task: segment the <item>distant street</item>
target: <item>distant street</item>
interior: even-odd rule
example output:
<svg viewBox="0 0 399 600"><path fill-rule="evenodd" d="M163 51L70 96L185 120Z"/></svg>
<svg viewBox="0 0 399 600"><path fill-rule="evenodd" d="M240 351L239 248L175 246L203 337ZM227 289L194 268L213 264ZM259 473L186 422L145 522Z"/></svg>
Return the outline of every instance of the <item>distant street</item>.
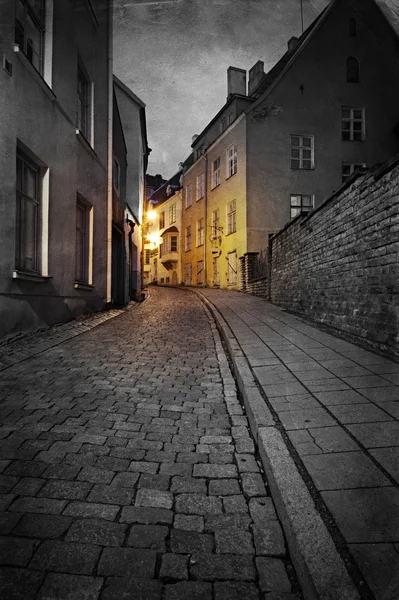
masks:
<svg viewBox="0 0 399 600"><path fill-rule="evenodd" d="M18 356L22 361L0 372L1 416L0 484L1 488L0 588L2 600L161 600L254 600L280 598L292 600L301 596L282 532L254 446L216 327L198 298L185 291L152 288L148 300L131 310L69 340L64 341L26 360L22 350Z"/></svg>

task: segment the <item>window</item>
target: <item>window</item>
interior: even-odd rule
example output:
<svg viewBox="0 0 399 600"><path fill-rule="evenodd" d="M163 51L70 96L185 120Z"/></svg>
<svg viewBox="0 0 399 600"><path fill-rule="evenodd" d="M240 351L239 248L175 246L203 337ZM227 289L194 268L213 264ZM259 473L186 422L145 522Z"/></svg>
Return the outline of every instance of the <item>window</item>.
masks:
<svg viewBox="0 0 399 600"><path fill-rule="evenodd" d="M302 213L305 213L309 212L313 209L314 199L313 195L291 195L290 207L291 213L291 218L295 217Z"/></svg>
<svg viewBox="0 0 399 600"><path fill-rule="evenodd" d="M44 18L44 0L17 0L15 28L15 43L18 45L29 61L41 74L43 74Z"/></svg>
<svg viewBox="0 0 399 600"><path fill-rule="evenodd" d="M77 86L78 105L77 126L82 135L91 143L91 85L87 74L83 66L79 63L78 67Z"/></svg>
<svg viewBox="0 0 399 600"><path fill-rule="evenodd" d="M307 136L291 135L291 169L314 169L314 136Z"/></svg>
<svg viewBox="0 0 399 600"><path fill-rule="evenodd" d="M173 252L177 252L178 250L178 237L176 236L171 236L170 239L170 251Z"/></svg>
<svg viewBox="0 0 399 600"><path fill-rule="evenodd" d="M165 213L163 210L159 215L159 229L161 229L165 228Z"/></svg>
<svg viewBox="0 0 399 600"><path fill-rule="evenodd" d="M212 164L212 188L214 188L220 185L220 157L218 157Z"/></svg>
<svg viewBox="0 0 399 600"><path fill-rule="evenodd" d="M150 265L151 251L151 249L145 249L145 265Z"/></svg>
<svg viewBox="0 0 399 600"><path fill-rule="evenodd" d="M220 284L220 277L219 258L217 257L213 259L213 283L215 286L219 286Z"/></svg>
<svg viewBox="0 0 399 600"><path fill-rule="evenodd" d="M89 271L90 269L90 213L91 207L80 199L78 197L76 208L76 252L75 275L75 280L80 283L91 284Z"/></svg>
<svg viewBox="0 0 399 600"><path fill-rule="evenodd" d="M204 243L204 220L203 218L197 221L197 241L196 245L199 246L203 245Z"/></svg>
<svg viewBox="0 0 399 600"><path fill-rule="evenodd" d="M185 237L185 249L186 251L190 251L191 249L191 226L187 226L186 228Z"/></svg>
<svg viewBox="0 0 399 600"><path fill-rule="evenodd" d="M357 29L356 20L353 18L352 17L349 21L349 36L352 37L356 37L357 33Z"/></svg>
<svg viewBox="0 0 399 600"><path fill-rule="evenodd" d="M343 163L342 166L342 182L344 183L357 169L366 167L366 163L357 163L351 164L347 163Z"/></svg>
<svg viewBox="0 0 399 600"><path fill-rule="evenodd" d="M216 209L212 214L212 235L215 236L219 236L220 234L220 209Z"/></svg>
<svg viewBox="0 0 399 600"><path fill-rule="evenodd" d="M16 267L25 270L35 272L39 272L39 238L40 234L39 230L40 216L40 169L24 155L18 152L17 157L17 184L16 188L17 196L17 229L16 252Z"/></svg>
<svg viewBox="0 0 399 600"><path fill-rule="evenodd" d="M204 267L203 269L204 261L202 260L198 261L197 262L197 283L198 285L202 285L204 281L203 275L204 273Z"/></svg>
<svg viewBox="0 0 399 600"><path fill-rule="evenodd" d="M177 252L177 236L175 235L172 236L168 235L163 238L162 249L163 254L170 252Z"/></svg>
<svg viewBox="0 0 399 600"><path fill-rule="evenodd" d="M238 145L234 144L227 149L227 173L226 178L228 178L237 173L237 146Z"/></svg>
<svg viewBox="0 0 399 600"><path fill-rule="evenodd" d="M169 223L172 224L176 222L176 204L174 204L170 206L169 211Z"/></svg>
<svg viewBox="0 0 399 600"><path fill-rule="evenodd" d="M191 285L192 281L192 267L191 263L186 263L184 267L184 279L185 285Z"/></svg>
<svg viewBox="0 0 399 600"><path fill-rule="evenodd" d="M204 152L205 148L204 144L202 144L196 149L195 154L195 158L196 160L199 159Z"/></svg>
<svg viewBox="0 0 399 600"><path fill-rule="evenodd" d="M193 196L192 183L190 183L186 186L186 190L185 207L187 208L192 205Z"/></svg>
<svg viewBox="0 0 399 600"><path fill-rule="evenodd" d="M197 177L197 195L196 197L197 201L202 198L204 197L204 187L205 179L204 174L202 171Z"/></svg>
<svg viewBox="0 0 399 600"><path fill-rule="evenodd" d="M236 201L234 200L228 204L227 207L227 235L228 235L235 232L236 230Z"/></svg>
<svg viewBox="0 0 399 600"><path fill-rule="evenodd" d="M342 140L347 141L361 141L365 139L365 113L363 108L352 108L342 107L341 111L342 133Z"/></svg>
<svg viewBox="0 0 399 600"><path fill-rule="evenodd" d="M120 165L116 157L114 157L113 162L113 175L112 180L114 189L119 192L120 190Z"/></svg>
<svg viewBox="0 0 399 600"><path fill-rule="evenodd" d="M227 264L227 281L228 285L236 285L237 281L237 255L236 251L227 254L226 258Z"/></svg>
<svg viewBox="0 0 399 600"><path fill-rule="evenodd" d="M347 72L347 82L359 82L359 75L360 71L359 67L359 63L357 59L353 57L349 57L347 60L347 66L346 64Z"/></svg>

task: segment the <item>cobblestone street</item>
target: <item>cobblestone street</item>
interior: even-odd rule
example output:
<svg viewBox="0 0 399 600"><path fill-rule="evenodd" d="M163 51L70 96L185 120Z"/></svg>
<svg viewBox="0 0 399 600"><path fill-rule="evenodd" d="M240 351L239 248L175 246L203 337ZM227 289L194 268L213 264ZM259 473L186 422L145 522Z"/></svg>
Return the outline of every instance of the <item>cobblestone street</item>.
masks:
<svg viewBox="0 0 399 600"><path fill-rule="evenodd" d="M292 600L302 597L285 546L285 541L237 393L234 380L212 318L196 296L180 290L152 288L150 297L141 305L102 324L47 349L16 364L4 362L1 374L0 537L1 570L0 587L2 600L264 600Z"/></svg>

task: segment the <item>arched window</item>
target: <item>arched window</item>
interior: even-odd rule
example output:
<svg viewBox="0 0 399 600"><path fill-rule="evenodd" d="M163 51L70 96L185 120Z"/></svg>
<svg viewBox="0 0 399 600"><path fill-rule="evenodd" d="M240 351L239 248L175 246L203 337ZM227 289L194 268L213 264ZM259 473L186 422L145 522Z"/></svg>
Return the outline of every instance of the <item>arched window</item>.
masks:
<svg viewBox="0 0 399 600"><path fill-rule="evenodd" d="M349 35L350 37L354 37L357 35L357 31L356 22L354 18L351 18L349 21Z"/></svg>
<svg viewBox="0 0 399 600"><path fill-rule="evenodd" d="M349 57L347 60L347 82L359 82L359 63L357 59L353 57Z"/></svg>

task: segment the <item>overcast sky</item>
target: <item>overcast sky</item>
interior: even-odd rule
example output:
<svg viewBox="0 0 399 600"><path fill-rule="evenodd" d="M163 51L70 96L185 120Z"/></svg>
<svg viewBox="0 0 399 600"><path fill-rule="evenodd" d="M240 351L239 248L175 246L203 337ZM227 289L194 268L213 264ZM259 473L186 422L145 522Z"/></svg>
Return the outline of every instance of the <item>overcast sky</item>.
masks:
<svg viewBox="0 0 399 600"><path fill-rule="evenodd" d="M152 149L148 170L150 174L161 173L166 179L178 171L178 163L189 155L192 136L201 131L225 103L227 92L227 67L234 66L249 70L257 60L264 60L266 72L285 53L287 41L292 35L301 35L300 0L115 0L114 47L114 70L116 75L137 95L145 102L149 145ZM328 3L328 0L303 0L305 29Z"/></svg>

